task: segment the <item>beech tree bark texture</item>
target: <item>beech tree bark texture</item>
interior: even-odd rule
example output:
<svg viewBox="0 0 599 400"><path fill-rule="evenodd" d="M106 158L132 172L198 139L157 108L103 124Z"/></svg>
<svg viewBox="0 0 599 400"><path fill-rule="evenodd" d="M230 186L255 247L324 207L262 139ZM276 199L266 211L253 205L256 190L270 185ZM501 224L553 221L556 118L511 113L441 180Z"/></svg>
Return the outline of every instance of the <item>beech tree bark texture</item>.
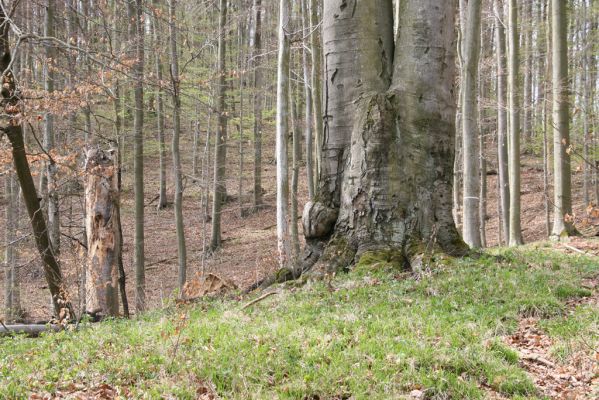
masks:
<svg viewBox="0 0 599 400"><path fill-rule="evenodd" d="M455 1L419 0L402 0L399 5L396 38L394 34L393 0L345 1L324 0L323 36L325 71L324 133L320 176L315 201L306 204L303 217L304 231L312 252L318 252L322 243L328 243L321 258L333 268L342 268L358 259L365 252L383 253L404 264L417 268L427 250L437 249L453 255L463 255L469 250L457 231L452 214L452 191L456 105L455 76Z"/></svg>

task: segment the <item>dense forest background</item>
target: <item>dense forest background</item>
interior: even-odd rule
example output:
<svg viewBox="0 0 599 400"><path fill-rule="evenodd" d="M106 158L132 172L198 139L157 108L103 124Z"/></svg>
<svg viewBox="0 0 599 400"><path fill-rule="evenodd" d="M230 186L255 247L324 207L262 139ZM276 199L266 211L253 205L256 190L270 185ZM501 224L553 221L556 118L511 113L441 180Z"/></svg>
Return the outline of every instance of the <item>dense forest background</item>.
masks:
<svg viewBox="0 0 599 400"><path fill-rule="evenodd" d="M210 272L220 285L248 287L281 266L276 234L277 160L282 156L275 153L280 4L273 1L148 1L36 0L3 2L12 59L10 64L22 99L21 120L28 158L47 224L53 252L60 263L71 301L77 310L84 309L85 273L88 242L85 226L86 159L90 149L102 149L113 158L117 169L122 235L122 264L131 311L157 307L170 300L174 290L191 297L199 295ZM523 242L532 242L550 236L554 222L554 134L552 65L557 62L552 53L551 2L539 0L508 2L480 1L479 20L471 24L468 1L458 2L456 23L458 52L456 142L454 181L454 218L470 244L480 248L508 244L508 214L503 198L501 147L506 145L507 123L515 118L505 95L514 96L519 117L522 210L515 210L521 220ZM323 79L326 61L321 44L322 3L318 0L288 2L288 17L283 32L289 47L287 114L289 201L287 219L292 255L298 258L303 241L300 217L304 203L313 199L318 184L327 89ZM568 80L562 84L568 94L569 138L565 151L571 160L573 210L565 213L565 220L587 236L597 231L599 193L597 124L598 4L590 0L565 1ZM35 320L51 314L40 262L13 167L9 140L0 141L3 200L0 227L6 234L2 247L5 266L0 277L6 289L5 309L16 319ZM513 83L508 89L506 49L516 46L519 52ZM466 206L474 191L481 204ZM464 91L464 79L471 80L471 92Z"/></svg>
<svg viewBox="0 0 599 400"><path fill-rule="evenodd" d="M0 284L3 288L0 325L0 399L92 399L133 398L222 399L585 399L599 399L599 75L599 2L589 0L0 0L0 232Z"/></svg>

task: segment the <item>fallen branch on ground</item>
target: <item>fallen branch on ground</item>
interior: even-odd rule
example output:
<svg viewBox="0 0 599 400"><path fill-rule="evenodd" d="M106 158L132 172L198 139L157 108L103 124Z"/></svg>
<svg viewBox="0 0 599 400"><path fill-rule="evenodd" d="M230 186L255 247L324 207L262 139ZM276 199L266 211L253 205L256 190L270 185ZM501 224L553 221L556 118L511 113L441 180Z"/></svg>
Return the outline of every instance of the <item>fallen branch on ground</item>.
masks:
<svg viewBox="0 0 599 400"><path fill-rule="evenodd" d="M0 327L0 336L7 336L17 334L25 334L29 337L38 337L41 333L49 331L57 332L63 329L61 325L51 324L25 324L5 325L3 322Z"/></svg>
<svg viewBox="0 0 599 400"><path fill-rule="evenodd" d="M255 299L244 305L241 309L242 310L244 310L261 301L275 294L279 294L281 292L277 291L270 291L272 292L268 292Z"/></svg>

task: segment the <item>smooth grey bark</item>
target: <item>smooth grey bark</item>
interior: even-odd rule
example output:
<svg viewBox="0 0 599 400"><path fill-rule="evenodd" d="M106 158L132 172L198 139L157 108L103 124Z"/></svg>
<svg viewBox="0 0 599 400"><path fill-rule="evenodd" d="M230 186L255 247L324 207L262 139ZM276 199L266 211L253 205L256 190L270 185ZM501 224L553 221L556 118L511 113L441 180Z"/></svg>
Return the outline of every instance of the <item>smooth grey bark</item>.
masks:
<svg viewBox="0 0 599 400"><path fill-rule="evenodd" d="M199 152L200 138L201 131L200 126L200 104L199 100L196 100L195 105L195 120L191 121L191 129L193 130L192 165L192 175L194 178L198 176L198 169L200 156Z"/></svg>
<svg viewBox="0 0 599 400"><path fill-rule="evenodd" d="M183 215L183 189L181 159L179 146L181 130L181 109L180 88L179 67L177 45L176 0L169 0L169 28L170 60L172 87L173 117L173 130L172 145L173 167L175 188L174 205L178 255L178 284L181 295L186 281L187 261L187 255L185 233Z"/></svg>
<svg viewBox="0 0 599 400"><path fill-rule="evenodd" d="M292 259L295 265L300 253L300 249L298 229L298 193L300 160L301 158L300 150L301 146L300 139L298 114L297 110L296 93L294 86L290 81L289 94L289 103L291 127L292 149L291 180L290 203L290 235L292 255Z"/></svg>
<svg viewBox="0 0 599 400"><path fill-rule="evenodd" d="M290 4L288 0L280 0L279 5L278 48L277 79L276 137L276 185L277 189L276 210L278 259L280 268L287 267L292 260L289 233L289 188L288 165L288 143L289 129L288 125L289 111L289 76L290 54L290 43L288 35L290 16Z"/></svg>
<svg viewBox="0 0 599 400"><path fill-rule="evenodd" d="M463 239L470 246L476 248L482 247L479 218L481 201L480 196L480 152L479 143L480 129L478 123L477 95L478 91L478 70L480 54L481 16L481 0L469 0L467 5L466 18L462 48L463 65L462 78L462 120L463 162L464 169L463 180Z"/></svg>
<svg viewBox="0 0 599 400"><path fill-rule="evenodd" d="M509 227L508 244L511 246L516 246L523 243L521 231L521 196L520 192L521 188L520 145L520 109L518 93L519 67L519 46L518 23L518 12L517 5L515 0L509 0L508 7L508 98L509 122L508 158L510 205L509 217L510 217Z"/></svg>
<svg viewBox="0 0 599 400"><path fill-rule="evenodd" d="M554 207L552 235L558 238L576 233L573 224L571 190L571 172L569 122L569 94L568 71L567 18L567 4L560 0L552 0L551 6L552 28L552 48L553 60L552 77L553 91L552 95L553 109L554 183Z"/></svg>
<svg viewBox="0 0 599 400"><path fill-rule="evenodd" d="M252 11L253 15L250 36L251 66L253 69L253 110L254 114L253 137L254 145L253 202L254 209L262 205L262 109L263 97L260 92L262 88L262 77L261 66L258 60L262 49L262 25L261 21L262 17L262 7L261 0L253 0L253 4Z"/></svg>
<svg viewBox="0 0 599 400"><path fill-rule="evenodd" d="M592 166L589 163L591 151L591 134L590 129L592 125L592 111L591 94L594 83L591 79L591 62L593 56L591 55L592 47L588 43L589 37L588 8L586 0L582 2L582 9L584 24L582 30L583 49L581 81L582 93L583 149L583 199L585 207L589 206L591 202L590 197L591 183L591 170Z"/></svg>
<svg viewBox="0 0 599 400"><path fill-rule="evenodd" d="M212 227L210 249L214 251L221 245L221 212L226 191L225 184L225 159L226 155L225 150L227 135L227 118L225 108L225 100L226 82L225 78L226 70L225 64L226 48L226 43L225 38L226 32L227 4L227 0L220 0L219 5L219 13L218 63L217 69L218 77L217 91L216 95L217 99L217 105L216 110L218 117L218 126L215 140L213 192L212 213Z"/></svg>
<svg viewBox="0 0 599 400"><path fill-rule="evenodd" d="M522 112L523 116L522 127L525 144L530 145L533 137L532 111L533 103L532 81L533 71L533 66L532 43L533 39L532 6L532 0L522 1L522 20L520 24L522 27L522 34L524 43L523 50L523 76L523 105Z"/></svg>
<svg viewBox="0 0 599 400"><path fill-rule="evenodd" d="M551 83L549 79L545 79L543 86L543 142L543 189L544 197L545 219L546 233L548 237L551 233L551 222L549 192L549 173L550 169L549 162L549 156L548 135L550 119L549 110L550 85ZM547 10L545 14L546 30L545 44L546 46L546 60L545 77L550 76L552 70L553 58L551 44L552 28L551 30L550 15L551 3L547 2Z"/></svg>
<svg viewBox="0 0 599 400"><path fill-rule="evenodd" d="M4 259L5 282L4 317L5 321L12 322L19 319L21 314L19 273L16 264L17 259L16 254L17 249L15 244L17 227L18 187L11 170L5 176L5 198L6 202L5 215L5 236Z"/></svg>
<svg viewBox="0 0 599 400"><path fill-rule="evenodd" d="M49 235L53 251L57 257L60 252L60 220L59 199L57 177L57 167L53 159L45 161L46 167L44 183L47 186L42 190L47 196L47 214ZM46 92L51 93L55 90L55 74L54 69L57 61L56 56L56 47L52 44L46 44L45 48L44 79L44 88ZM46 112L44 116L44 133L43 140L45 149L48 153L54 150L54 115L50 112ZM45 36L50 37L55 37L55 0L47 0L46 7L46 13L44 29Z"/></svg>
<svg viewBox="0 0 599 400"><path fill-rule="evenodd" d="M394 44L392 1L338 3L330 0L324 3L323 37L325 60L326 114L321 172L316 200L307 204L303 214L304 232L312 252L318 252L319 244L328 243L320 260L333 269L346 267L367 251L381 252L393 262L417 269L424 264L427 251L438 249L454 255L467 253L467 247L458 234L452 215L452 181L455 131L455 2L430 0L401 1L398 25L398 41ZM313 254L309 252L306 258L313 259Z"/></svg>
<svg viewBox="0 0 599 400"><path fill-rule="evenodd" d="M323 70L322 67L323 58L322 37L322 28L318 28L320 4L318 0L310 0L310 5L309 9L310 15L310 26L312 33L310 37L310 43L312 58L312 73L311 77L314 124L314 138L316 161L315 180L314 185L317 186L319 177L321 174L321 162L323 158L322 150L324 137L324 116L323 109L322 86L323 88L322 77Z"/></svg>
<svg viewBox="0 0 599 400"><path fill-rule="evenodd" d="M510 199L509 188L508 163L507 122L507 84L506 80L507 70L505 29L504 18L504 8L501 0L494 0L495 26L495 40L496 56L497 78L497 121L498 173L501 223L500 228L507 242L509 239L509 203Z"/></svg>
<svg viewBox="0 0 599 400"><path fill-rule="evenodd" d="M312 87L310 64L308 60L308 43L306 38L302 51L302 60L304 84L304 90L305 108L304 115L305 119L304 126L304 133L306 160L306 169L308 192L309 199L311 202L314 198L315 187L314 182L314 162L313 127L313 110ZM308 4L308 0L302 0L302 21L304 33L311 28Z"/></svg>

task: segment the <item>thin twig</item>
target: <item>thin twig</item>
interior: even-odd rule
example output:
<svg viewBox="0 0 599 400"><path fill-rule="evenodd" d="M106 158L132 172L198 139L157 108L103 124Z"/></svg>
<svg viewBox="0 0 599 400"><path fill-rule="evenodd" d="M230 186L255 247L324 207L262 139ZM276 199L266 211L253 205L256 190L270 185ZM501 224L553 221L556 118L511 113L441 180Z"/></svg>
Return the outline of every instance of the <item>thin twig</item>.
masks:
<svg viewBox="0 0 599 400"><path fill-rule="evenodd" d="M267 293L266 293L259 297L255 299L244 305L241 309L242 310L244 310L261 301L275 294L279 294L281 292L277 291L272 291Z"/></svg>

